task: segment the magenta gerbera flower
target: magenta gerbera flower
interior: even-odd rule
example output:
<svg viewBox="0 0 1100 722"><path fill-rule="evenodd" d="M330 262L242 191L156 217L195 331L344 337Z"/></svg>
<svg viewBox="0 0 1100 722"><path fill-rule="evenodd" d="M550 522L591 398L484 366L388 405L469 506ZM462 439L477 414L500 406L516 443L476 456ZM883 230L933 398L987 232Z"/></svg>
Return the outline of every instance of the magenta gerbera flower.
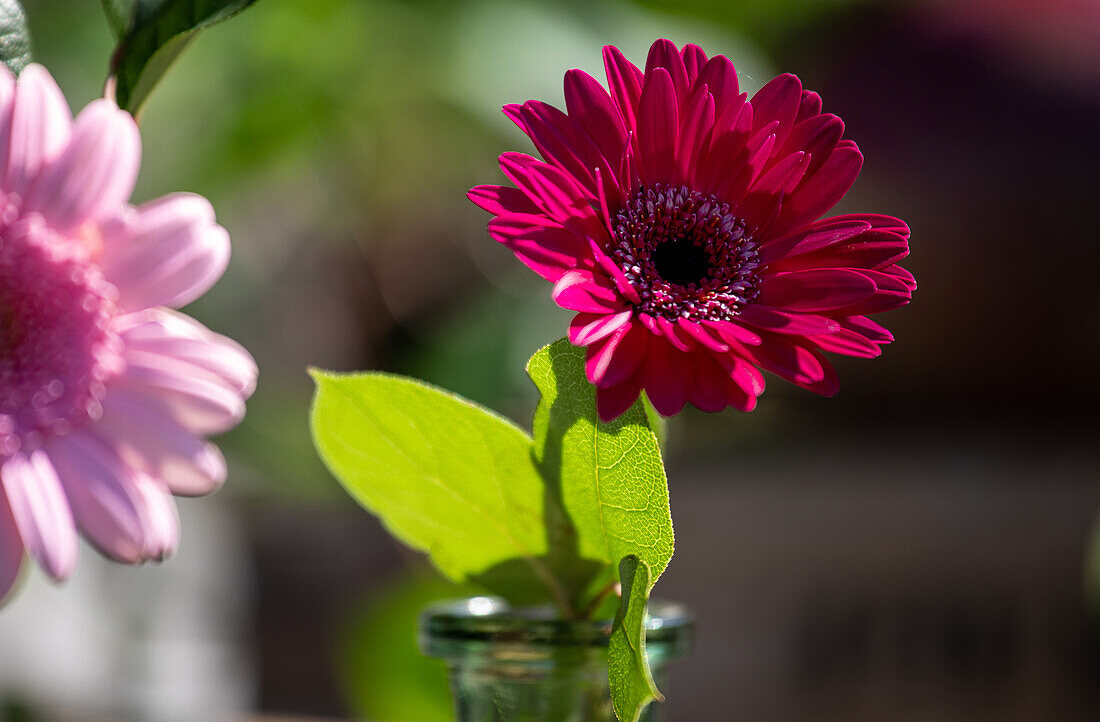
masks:
<svg viewBox="0 0 1100 722"><path fill-rule="evenodd" d="M202 495L214 490L225 478L225 463L217 448L203 438L238 424L255 382L256 364L240 346L171 309L196 299L222 275L229 257L229 239L206 199L190 194L171 195L137 207L128 205L140 161L140 138L134 119L107 99L91 103L73 120L63 95L45 69L31 64L16 81L6 69L0 69L0 600L9 592L26 552L55 580L69 576L77 558L77 529L109 558L129 564L164 557L175 549L179 530L172 495Z"/></svg>
<svg viewBox="0 0 1100 722"><path fill-rule="evenodd" d="M864 159L854 142L842 139L844 125L839 117L821 112L821 98L789 73L775 78L750 99L739 91L736 69L724 55L708 59L699 47L659 40L652 46L644 74L611 45L603 49L609 91L579 69L567 72L564 85L568 114L537 100L503 109L531 139L546 162L512 151L499 157L503 172L517 187L480 186L469 191L470 200L495 215L488 232L553 286L552 297L562 307L577 312L567 334L572 344L587 347L587 377L597 388L598 411L605 420L619 416L645 390L658 412L671 416L689 402L706 411L751 410L765 387L761 368L817 393L830 396L839 389L835 372L821 352L877 357L892 334L866 316L906 304L916 286L912 275L896 263L908 254L908 226L897 218L872 213L819 218L836 204L855 180Z"/></svg>

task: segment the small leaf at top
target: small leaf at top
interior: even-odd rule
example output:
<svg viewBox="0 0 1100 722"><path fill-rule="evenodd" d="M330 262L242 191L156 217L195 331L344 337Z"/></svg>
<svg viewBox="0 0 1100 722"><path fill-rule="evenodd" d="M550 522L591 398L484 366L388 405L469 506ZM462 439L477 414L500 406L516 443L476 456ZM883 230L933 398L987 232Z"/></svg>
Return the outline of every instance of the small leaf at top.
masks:
<svg viewBox="0 0 1100 722"><path fill-rule="evenodd" d="M101 0L103 9L116 40L121 40L128 28L133 15L135 0Z"/></svg>
<svg viewBox="0 0 1100 722"><path fill-rule="evenodd" d="M115 98L120 106L136 114L152 89L182 51L200 30L227 19L252 5L257 0L102 0L110 22L117 34L120 27L125 29L113 56L111 68L115 84Z"/></svg>
<svg viewBox="0 0 1100 722"><path fill-rule="evenodd" d="M598 560L612 566L625 556L635 555L647 564L655 580L666 568L673 552L674 541L666 478L658 442L641 401L609 424L598 420L594 389L585 376L584 351L562 339L538 351L528 363L528 373L541 393L533 427L536 460L547 484L548 494L562 510L561 517L568 526L560 529L552 545L560 549L572 543L576 558Z"/></svg>
<svg viewBox="0 0 1100 722"><path fill-rule="evenodd" d="M484 586L520 605L553 599L565 608L565 597L547 565L543 483L531 455L531 437L509 421L462 398L413 379L381 373L341 374L311 371L317 387L311 415L314 444L329 469L359 503L378 516L392 534L413 549L425 551L443 574L457 583L471 582Z"/></svg>
<svg viewBox="0 0 1100 722"><path fill-rule="evenodd" d="M609 666L609 683L613 706L620 722L637 722L645 708L651 701L663 701L663 697L657 688L651 674L645 647L646 628L645 621L646 606L652 585L649 567L634 555L623 557L618 567L622 589L621 603L613 625L608 654Z"/></svg>
<svg viewBox="0 0 1100 722"><path fill-rule="evenodd" d="M20 3L15 0L0 0L0 59L14 74L18 74L31 60L31 39L24 11Z"/></svg>

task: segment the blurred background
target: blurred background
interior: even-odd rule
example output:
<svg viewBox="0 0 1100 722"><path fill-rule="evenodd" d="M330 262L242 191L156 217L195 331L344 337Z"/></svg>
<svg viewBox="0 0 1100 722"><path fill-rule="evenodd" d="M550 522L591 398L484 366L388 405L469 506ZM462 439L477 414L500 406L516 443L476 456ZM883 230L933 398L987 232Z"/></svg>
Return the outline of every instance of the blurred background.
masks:
<svg viewBox="0 0 1100 722"><path fill-rule="evenodd" d="M825 400L773 379L754 414L686 412L672 422L667 462L678 552L654 593L691 606L700 629L694 654L673 669L667 710L670 720L1088 720L1100 718L1100 545L1093 531L1100 510L1098 232L1093 216L1100 204L1100 1L1094 0L766 0L679 2L655 0L267 0L199 38L153 95L142 120L144 159L137 199L188 189L209 196L234 240L234 259L223 282L188 311L251 349L262 373L244 425L221 440L232 469L227 487L210 499L181 501L183 549L166 565L135 569L112 566L85 548L74 580L57 589L35 572L0 617L0 720L247 719L259 715L431 722L449 719L444 671L419 657L412 637L416 612L428 600L456 593L349 499L316 459L308 440L309 364L338 370L381 369L421 376L527 423L536 397L521 368L533 350L562 335L569 316L549 302L549 287L485 234L486 216L463 198L471 185L499 182L498 153L533 150L498 107L534 97L561 105L563 71L579 66L601 78L600 46L613 42L639 65L657 36L729 56L752 91L779 72L793 71L841 117L867 157L863 173L837 212L881 212L903 217L913 228L911 268L921 285L912 305L881 318L898 338L877 361L837 359L843 391ZM99 95L113 39L96 1L32 0L26 3L37 52L77 108Z"/></svg>

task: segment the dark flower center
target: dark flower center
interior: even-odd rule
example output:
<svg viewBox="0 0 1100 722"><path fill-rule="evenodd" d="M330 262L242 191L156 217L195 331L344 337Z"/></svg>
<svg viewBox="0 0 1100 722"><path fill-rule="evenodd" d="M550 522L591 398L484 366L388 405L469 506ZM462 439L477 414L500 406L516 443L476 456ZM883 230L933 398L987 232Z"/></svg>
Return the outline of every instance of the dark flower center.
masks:
<svg viewBox="0 0 1100 722"><path fill-rule="evenodd" d="M711 269L705 250L688 239L681 238L664 242L654 249L651 257L654 268L659 276L670 283L685 285L700 282L708 276Z"/></svg>
<svg viewBox="0 0 1100 722"><path fill-rule="evenodd" d="M695 320L731 320L739 314L741 308L756 295L758 258L756 243L746 235L746 224L718 199L683 187L655 185L638 187L627 203L610 219L616 239L610 253L641 298L637 306L641 311L673 320L679 318Z"/></svg>

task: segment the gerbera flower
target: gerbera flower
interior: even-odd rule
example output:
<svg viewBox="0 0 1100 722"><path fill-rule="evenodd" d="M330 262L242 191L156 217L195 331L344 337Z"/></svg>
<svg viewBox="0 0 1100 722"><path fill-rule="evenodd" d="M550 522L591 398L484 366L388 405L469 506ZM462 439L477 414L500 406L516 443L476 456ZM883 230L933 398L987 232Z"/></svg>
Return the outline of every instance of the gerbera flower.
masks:
<svg viewBox="0 0 1100 722"><path fill-rule="evenodd" d="M603 49L609 90L578 69L567 72L564 82L567 114L538 100L504 107L504 111L531 139L546 162L512 151L499 157L503 172L517 187L480 186L469 191L470 200L495 215L488 232L553 286L552 296L560 306L577 312L568 331L570 342L587 348L587 377L597 388L599 415L608 420L627 410L643 389L661 414L676 414L688 401L703 410L752 409L764 387L761 368L817 393L830 396L839 389L835 372L821 352L877 357L892 334L866 316L906 304L915 286L913 276L895 263L908 254L908 226L897 218L869 213L818 219L841 199L856 178L864 159L853 141L842 139L844 124L837 116L821 112L821 99L790 73L775 78L750 99L739 91L735 67L723 55L708 59L699 47L659 40L651 48L644 74L611 45Z"/></svg>
<svg viewBox="0 0 1100 722"><path fill-rule="evenodd" d="M56 581L71 574L77 557L77 529L109 558L126 564L162 558L174 551L179 533L172 494L199 495L215 490L225 477L225 460L203 436L223 432L239 422L256 377L255 363L240 346L169 308L185 305L205 292L226 269L230 241L205 198L186 194L171 195L137 207L128 205L140 161L140 138L134 119L109 100L93 101L73 120L63 95L45 69L31 64L16 81L6 69L0 69L0 599L8 592L27 553Z"/></svg>

